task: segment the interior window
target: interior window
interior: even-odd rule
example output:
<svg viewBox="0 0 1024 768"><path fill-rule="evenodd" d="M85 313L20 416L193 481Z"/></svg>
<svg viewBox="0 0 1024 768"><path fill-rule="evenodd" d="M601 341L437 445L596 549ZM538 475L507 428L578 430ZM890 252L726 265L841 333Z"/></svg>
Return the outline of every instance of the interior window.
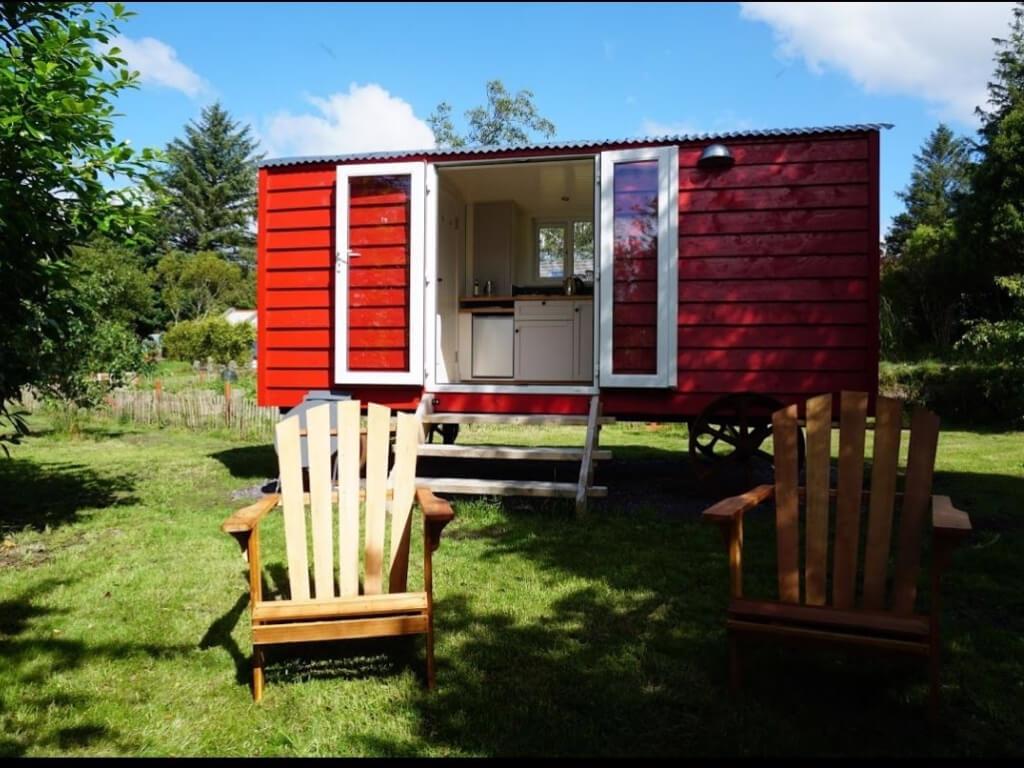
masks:
<svg viewBox="0 0 1024 768"><path fill-rule="evenodd" d="M538 228L538 265L539 277L543 279L560 279L564 276L566 248L566 227L561 224L558 225L543 225Z"/></svg>
<svg viewBox="0 0 1024 768"><path fill-rule="evenodd" d="M585 276L592 280L594 272L594 229L592 221L574 221L573 226L573 265L572 274L580 276Z"/></svg>
<svg viewBox="0 0 1024 768"><path fill-rule="evenodd" d="M594 231L593 222L589 220L572 220L568 221L546 222L536 226L537 278L550 280L561 279L567 275L577 275L592 281L594 272Z"/></svg>

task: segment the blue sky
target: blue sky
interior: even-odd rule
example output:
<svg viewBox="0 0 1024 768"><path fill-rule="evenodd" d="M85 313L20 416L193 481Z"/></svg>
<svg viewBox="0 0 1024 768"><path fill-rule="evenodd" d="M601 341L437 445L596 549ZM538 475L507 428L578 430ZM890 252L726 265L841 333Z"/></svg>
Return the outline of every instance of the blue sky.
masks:
<svg viewBox="0 0 1024 768"><path fill-rule="evenodd" d="M121 47L142 77L142 87L119 98L119 135L137 146L164 146L206 104L218 99L235 117L249 123L271 156L419 147L431 141L423 120L442 99L452 104L455 116L484 100L484 82L499 77L510 89L531 88L538 108L557 126L557 139L596 139L662 134L879 122L896 124L882 136L882 227L902 207L894 193L906 184L915 150L940 119L960 133L974 135L973 106L984 98L985 81L991 73L992 37L1006 32L1010 3L914 4L540 4L128 3L138 15L123 25Z"/></svg>

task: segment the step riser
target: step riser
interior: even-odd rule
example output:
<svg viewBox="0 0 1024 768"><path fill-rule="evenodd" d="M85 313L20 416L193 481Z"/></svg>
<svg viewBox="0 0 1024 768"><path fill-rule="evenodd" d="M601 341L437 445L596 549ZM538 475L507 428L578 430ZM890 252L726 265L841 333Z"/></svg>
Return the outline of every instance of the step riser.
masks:
<svg viewBox="0 0 1024 768"><path fill-rule="evenodd" d="M567 448L526 448L499 446L443 445L421 444L418 457L487 460L571 461L581 461L583 457L583 449ZM610 460L612 456L611 450L595 450L593 460Z"/></svg>
<svg viewBox="0 0 1024 768"><path fill-rule="evenodd" d="M584 415L534 414L455 413L427 413L422 416L423 422L427 424L488 424L588 426L588 417ZM607 425L615 422L614 417L600 417L598 424Z"/></svg>
<svg viewBox="0 0 1024 768"><path fill-rule="evenodd" d="M563 483L528 481L498 481L456 478L431 478L421 477L416 479L416 487L425 487L436 493L476 495L550 497L559 498L575 498L577 493L577 485L573 483ZM607 495L607 488L603 486L593 486L588 489L588 497L603 497Z"/></svg>

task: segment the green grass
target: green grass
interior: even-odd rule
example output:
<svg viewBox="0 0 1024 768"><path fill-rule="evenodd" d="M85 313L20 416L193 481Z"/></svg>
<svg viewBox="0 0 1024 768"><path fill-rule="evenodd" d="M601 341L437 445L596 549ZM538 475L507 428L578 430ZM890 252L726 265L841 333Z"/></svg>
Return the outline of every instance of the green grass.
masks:
<svg viewBox="0 0 1024 768"><path fill-rule="evenodd" d="M188 389L205 389L218 393L224 393L224 384L219 374L213 373L204 374L201 381L199 374L193 370L190 362L171 360L162 360L154 365L152 370L139 377L135 385L139 389L153 389L157 380L161 382L162 391L169 393L175 393ZM249 398L255 397L256 385L256 375L251 366L239 365L236 370L238 378L233 384L233 390L244 391Z"/></svg>
<svg viewBox="0 0 1024 768"><path fill-rule="evenodd" d="M217 530L222 518L244 502L231 500L231 491L251 487L275 473L272 449L221 435L97 425L76 441L61 438L44 430L0 462L0 677L0 755L795 755L1006 755L1024 752L1024 569L1024 526L1024 435L947 431L941 436L935 487L971 513L977 531L955 558L945 597L943 727L931 736L925 722L925 672L920 666L864 656L753 646L745 657L746 687L737 697L727 693L723 621L728 576L718 532L700 524L699 511L709 502L688 482L682 426L615 425L601 436L621 460L604 470L613 494L584 520L573 520L568 503L484 499L455 502L456 517L434 558L439 690L430 695L423 689L423 639L343 644L271 656L265 702L253 705L248 684L250 643L245 572L234 541ZM770 595L774 581L771 514L753 513L747 531L747 589ZM466 429L459 441L530 442L535 431ZM576 431L550 430L542 442L580 443ZM265 544L280 545L280 518L268 517ZM282 580L280 559L268 558L270 584Z"/></svg>

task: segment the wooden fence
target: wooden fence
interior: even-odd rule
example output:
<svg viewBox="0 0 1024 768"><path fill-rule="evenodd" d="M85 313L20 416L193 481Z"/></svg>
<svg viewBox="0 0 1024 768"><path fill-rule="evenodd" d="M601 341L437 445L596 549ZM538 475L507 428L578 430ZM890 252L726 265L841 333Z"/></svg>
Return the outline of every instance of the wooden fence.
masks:
<svg viewBox="0 0 1024 768"><path fill-rule="evenodd" d="M125 422L183 427L196 430L225 429L236 432L242 437L272 437L274 426L278 420L278 409L271 407L261 407L238 391L231 392L229 397L209 390L195 389L169 393L155 390L116 390L107 395L105 409L112 418Z"/></svg>

